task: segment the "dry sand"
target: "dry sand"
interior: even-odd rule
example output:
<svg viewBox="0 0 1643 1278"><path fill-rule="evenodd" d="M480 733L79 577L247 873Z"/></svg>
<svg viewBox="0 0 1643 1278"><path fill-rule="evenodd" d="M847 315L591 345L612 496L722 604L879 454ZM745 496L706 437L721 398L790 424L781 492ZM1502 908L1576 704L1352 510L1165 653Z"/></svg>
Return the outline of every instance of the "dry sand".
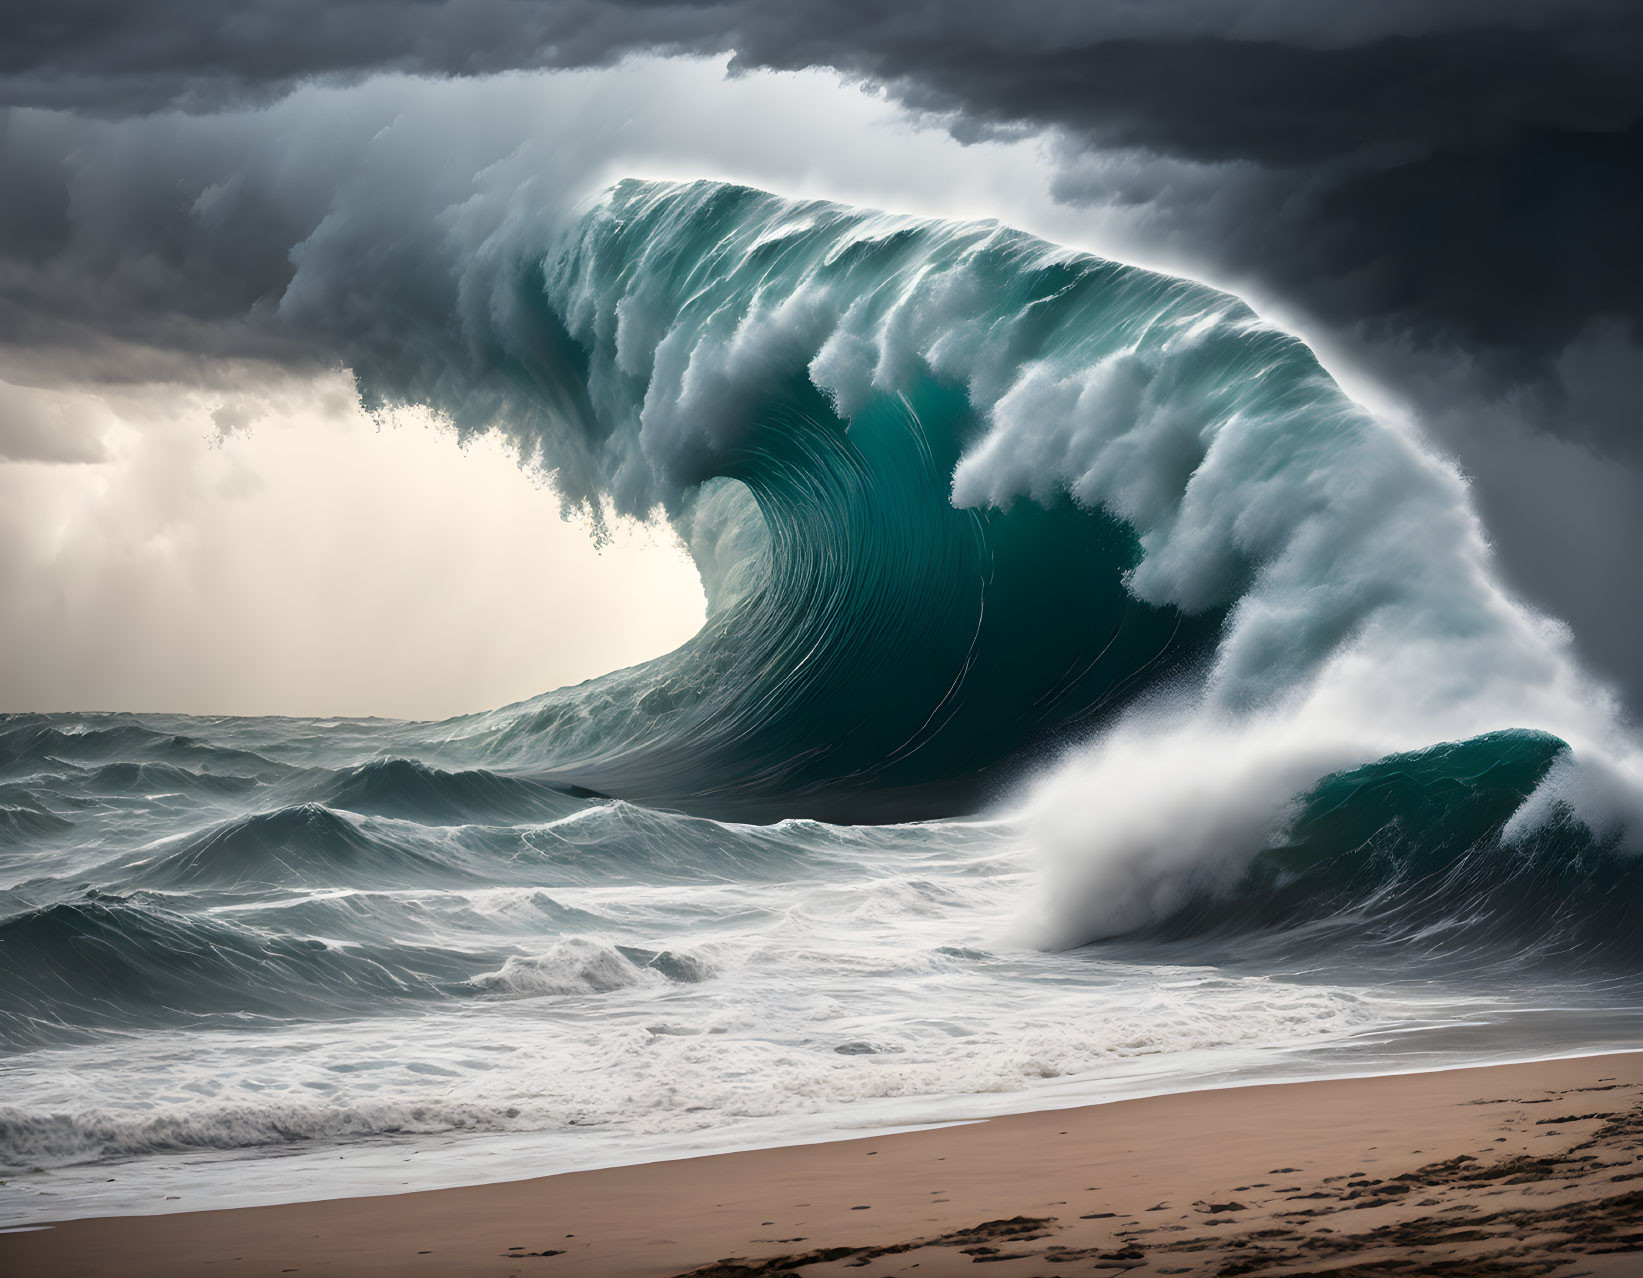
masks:
<svg viewBox="0 0 1643 1278"><path fill-rule="evenodd" d="M968 1274L984 1278L1093 1274L1414 1276L1643 1275L1643 1053L1401 1076L1230 1089L1001 1118L963 1127L586 1172L471 1188L176 1215L70 1221L40 1232L0 1235L0 1275L435 1274L748 1278Z"/></svg>

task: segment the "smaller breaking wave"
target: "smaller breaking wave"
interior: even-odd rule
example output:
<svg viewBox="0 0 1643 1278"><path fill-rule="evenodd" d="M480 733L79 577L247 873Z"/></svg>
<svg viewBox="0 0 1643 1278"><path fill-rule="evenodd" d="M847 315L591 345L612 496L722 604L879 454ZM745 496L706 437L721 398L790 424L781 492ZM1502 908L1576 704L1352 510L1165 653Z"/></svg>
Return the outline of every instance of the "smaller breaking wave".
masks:
<svg viewBox="0 0 1643 1278"><path fill-rule="evenodd" d="M1343 957L1380 948L1412 947L1453 968L1487 965L1502 958L1635 972L1643 962L1643 943L1633 923L1643 905L1643 861L1592 830L1569 807L1555 804L1525 820L1534 799L1569 761L1568 745L1545 732L1504 731L1382 758L1326 776L1278 810L1259 849L1183 862L1173 877L1153 880L1134 927L1116 926L1107 908L1113 884L1097 874L1086 891L1088 939L1125 933L1132 941L1201 942L1269 934L1269 948ZM1064 902L1060 925L1077 936L1079 901Z"/></svg>

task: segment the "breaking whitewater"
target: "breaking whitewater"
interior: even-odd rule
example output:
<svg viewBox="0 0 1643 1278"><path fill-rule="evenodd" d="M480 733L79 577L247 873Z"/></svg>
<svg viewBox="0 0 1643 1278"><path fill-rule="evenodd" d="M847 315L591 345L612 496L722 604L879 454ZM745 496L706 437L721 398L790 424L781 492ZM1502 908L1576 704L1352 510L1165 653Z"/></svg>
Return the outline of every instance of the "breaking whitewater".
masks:
<svg viewBox="0 0 1643 1278"><path fill-rule="evenodd" d="M654 662L504 709L438 723L73 714L0 717L0 1158L4 1222L423 1187L797 1140L1250 1079L1365 1072L1636 1047L1643 992L1643 762L1612 701L1578 669L1565 631L1502 590L1461 480L1416 439L1346 399L1302 343L1207 287L1072 252L1000 226L904 219L718 184L625 183L568 216L491 237L444 324L351 357L369 403L426 405L471 431L503 425L582 510L669 519L691 549L709 596L708 621L692 641ZM281 307L298 324L327 304L299 276Z"/></svg>

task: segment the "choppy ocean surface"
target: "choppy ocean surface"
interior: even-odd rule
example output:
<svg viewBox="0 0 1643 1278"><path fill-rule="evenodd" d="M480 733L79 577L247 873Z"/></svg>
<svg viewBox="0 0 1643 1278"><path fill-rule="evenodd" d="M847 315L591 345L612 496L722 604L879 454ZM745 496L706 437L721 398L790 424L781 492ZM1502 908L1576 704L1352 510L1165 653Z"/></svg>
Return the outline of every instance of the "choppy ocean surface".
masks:
<svg viewBox="0 0 1643 1278"><path fill-rule="evenodd" d="M1522 943L1494 948L1461 921L1378 924L1361 904L1303 925L1124 938L1059 953L1036 949L1020 935L1039 872L1011 821L974 818L896 825L734 824L573 793L518 775L410 762L417 730L371 722L28 715L0 721L8 889L0 896L3 1218L11 1224L69 1214L164 1210L501 1178L1221 1083L1556 1054L1636 1043L1637 983L1627 971L1565 970Z"/></svg>
<svg viewBox="0 0 1643 1278"><path fill-rule="evenodd" d="M701 567L710 615L696 639L654 662L518 705L440 723L69 714L0 716L0 1222L201 1207L496 1179L1240 1081L1407 1069L1633 1047L1643 1041L1639 752L1611 700L1581 673L1564 633L1500 589L1461 482L1412 437L1350 403L1300 342L1203 286L1072 253L997 226L905 220L715 184L625 183L514 253L488 254L488 329L455 356L359 370L368 396L430 405L475 428L502 419L556 464L565 494L673 521Z"/></svg>

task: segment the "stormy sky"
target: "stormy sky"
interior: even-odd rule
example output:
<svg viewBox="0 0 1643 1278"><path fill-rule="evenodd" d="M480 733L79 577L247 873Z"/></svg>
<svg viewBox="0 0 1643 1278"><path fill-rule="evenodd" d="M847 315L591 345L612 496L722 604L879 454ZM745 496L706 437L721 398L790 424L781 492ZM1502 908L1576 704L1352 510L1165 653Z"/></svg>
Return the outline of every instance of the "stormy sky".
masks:
<svg viewBox="0 0 1643 1278"><path fill-rule="evenodd" d="M1415 422L1467 472L1509 579L1533 602L1570 622L1589 661L1643 705L1643 580L1634 559L1643 542L1643 274L1636 227L1643 224L1643 9L1632 0L1394 0L1374 5L1306 0L882 5L861 0L701 3L492 0L32 0L0 8L0 477L12 500L0 533L0 580L14 600L2 692L14 704L62 705L79 679L63 665L64 631L95 655L117 647L113 592L86 586L65 603L65 580L101 581L117 569L132 529L88 530L86 509L165 506L156 439L179 431L210 452L171 464L209 468L228 440L254 472L278 430L252 423L278 395L349 368L392 385L431 376L425 334L461 310L467 277L448 263L497 242L498 227L552 218L621 174L730 177L783 191L953 216L997 216L1077 246L1190 274L1235 291L1309 339L1355 395ZM102 660L97 705L169 695L177 708L257 709L256 698L188 692L187 662L165 681ZM260 537L296 545L295 527L333 526L338 546L378 544L391 517L345 517L296 485ZM389 511L416 465L453 471L391 440L357 461L362 506ZM614 617L592 578L556 613L532 617L548 653L561 634ZM164 611L187 622L237 607L197 576ZM605 577L679 582L680 566L654 547ZM191 536L238 552L234 520L176 512ZM347 628L362 651L395 627L386 601ZM286 616L308 619L335 605L286 586ZM349 450L316 442L302 466L335 470ZM101 506L60 496L70 472L101 493ZM521 536L542 499L523 481L516 497ZM151 619L142 633L159 651L180 640ZM693 603L681 613L645 642L675 642ZM320 442L340 418L315 412L305 438ZM139 596L154 582L127 565L122 592ZM422 713L385 693L368 708ZM558 677L520 655L518 676ZM446 700L494 693L461 683Z"/></svg>

